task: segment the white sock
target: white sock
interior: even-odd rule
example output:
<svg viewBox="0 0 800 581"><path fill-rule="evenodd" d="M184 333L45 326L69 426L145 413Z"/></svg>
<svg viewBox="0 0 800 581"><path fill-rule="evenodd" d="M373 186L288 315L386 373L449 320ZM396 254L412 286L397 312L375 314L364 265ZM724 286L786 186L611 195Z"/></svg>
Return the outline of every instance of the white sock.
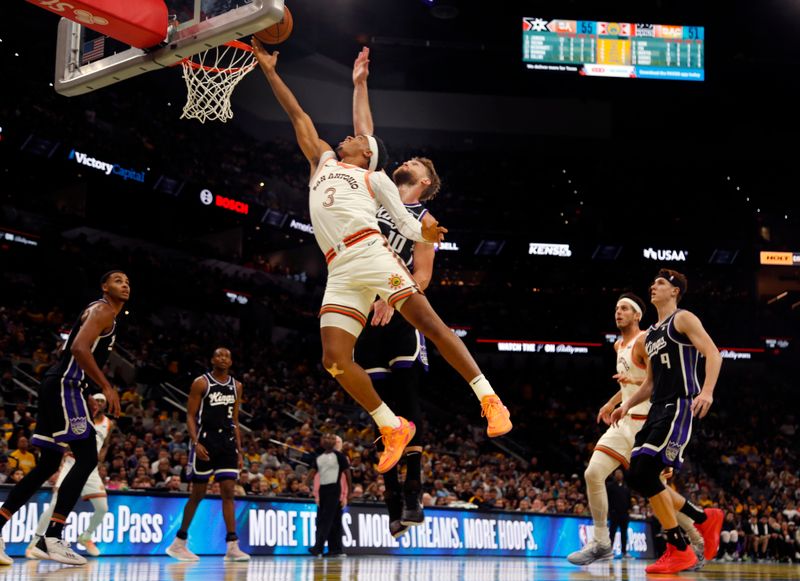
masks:
<svg viewBox="0 0 800 581"><path fill-rule="evenodd" d="M82 534L82 536L91 538L92 534L100 524L108 510L108 503L106 497L98 497L90 499L91 504L93 505L94 511L90 519L87 529Z"/></svg>
<svg viewBox="0 0 800 581"><path fill-rule="evenodd" d="M478 399L482 401L483 398L488 395L494 395L495 393L489 382L482 373L469 382Z"/></svg>
<svg viewBox="0 0 800 581"><path fill-rule="evenodd" d="M681 512L677 512L676 516L679 525L687 535L692 545L704 546L704 540L694 525L694 521L688 516Z"/></svg>
<svg viewBox="0 0 800 581"><path fill-rule="evenodd" d="M37 524L36 535L41 536L45 536L48 527L52 516L57 499L57 490L52 496L49 504L45 510L44 509Z"/></svg>
<svg viewBox="0 0 800 581"><path fill-rule="evenodd" d="M609 529L607 525L600 525L595 521L593 530L594 532L594 540L598 543L604 546L611 544L610 534Z"/></svg>
<svg viewBox="0 0 800 581"><path fill-rule="evenodd" d="M386 427L398 428L401 424L399 419L389 407L383 401L380 406L369 413L380 428Z"/></svg>

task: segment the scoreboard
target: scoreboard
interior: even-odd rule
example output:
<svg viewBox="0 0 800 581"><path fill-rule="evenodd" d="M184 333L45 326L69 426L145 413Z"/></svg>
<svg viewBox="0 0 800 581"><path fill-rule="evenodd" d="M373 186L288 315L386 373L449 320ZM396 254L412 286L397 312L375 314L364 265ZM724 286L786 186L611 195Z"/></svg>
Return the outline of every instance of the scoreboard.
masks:
<svg viewBox="0 0 800 581"><path fill-rule="evenodd" d="M527 69L574 73L587 76L697 81L704 81L704 27L696 26L549 19L522 17L522 59Z"/></svg>

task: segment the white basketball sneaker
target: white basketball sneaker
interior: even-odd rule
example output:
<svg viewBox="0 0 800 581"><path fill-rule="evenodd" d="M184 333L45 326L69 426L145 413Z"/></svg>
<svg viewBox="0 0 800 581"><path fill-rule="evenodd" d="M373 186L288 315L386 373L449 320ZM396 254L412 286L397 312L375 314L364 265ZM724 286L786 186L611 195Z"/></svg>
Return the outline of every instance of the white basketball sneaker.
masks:
<svg viewBox="0 0 800 581"><path fill-rule="evenodd" d="M13 565L13 559L6 554L5 549L5 542L0 535L0 565Z"/></svg>
<svg viewBox="0 0 800 581"><path fill-rule="evenodd" d="M250 555L246 554L239 548L238 541L229 541L225 544L227 545L227 550L223 560L228 561L238 561L236 562L248 561L251 559Z"/></svg>
<svg viewBox="0 0 800 581"><path fill-rule="evenodd" d="M580 550L572 553L568 555L567 560L572 564L581 566L588 565L597 561L608 560L613 559L613 551L611 545L602 545L593 539L589 542Z"/></svg>
<svg viewBox="0 0 800 581"><path fill-rule="evenodd" d="M47 558L62 563L72 565L83 565L87 563L87 559L76 553L70 548L70 544L65 542L61 538L45 537L44 540L47 550Z"/></svg>
<svg viewBox="0 0 800 581"><path fill-rule="evenodd" d="M181 561L199 561L199 557L190 551L187 546L187 541L176 537L169 547L165 550L168 555Z"/></svg>
<svg viewBox="0 0 800 581"><path fill-rule="evenodd" d="M46 550L46 546L44 543L43 537L35 534L30 544L26 547L25 554L26 559L33 560L41 560L49 558ZM42 546L39 546L40 542Z"/></svg>

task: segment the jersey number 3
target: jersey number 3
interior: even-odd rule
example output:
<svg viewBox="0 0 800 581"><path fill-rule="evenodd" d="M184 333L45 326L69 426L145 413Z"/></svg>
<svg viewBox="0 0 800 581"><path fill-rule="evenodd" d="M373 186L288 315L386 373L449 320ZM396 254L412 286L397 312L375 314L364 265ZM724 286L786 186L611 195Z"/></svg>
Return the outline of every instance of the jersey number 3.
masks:
<svg viewBox="0 0 800 581"><path fill-rule="evenodd" d="M334 195L337 189L333 188L329 188L325 190L324 194L327 196L325 200L322 204L323 207L331 207L334 203Z"/></svg>

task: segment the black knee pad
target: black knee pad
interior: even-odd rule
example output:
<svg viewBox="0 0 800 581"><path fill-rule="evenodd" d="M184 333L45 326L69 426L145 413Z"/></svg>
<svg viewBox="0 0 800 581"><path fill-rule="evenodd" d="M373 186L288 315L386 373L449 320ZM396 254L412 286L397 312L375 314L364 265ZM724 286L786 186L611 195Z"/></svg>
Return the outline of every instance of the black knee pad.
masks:
<svg viewBox="0 0 800 581"><path fill-rule="evenodd" d="M647 498L655 496L664 490L664 486L660 479L660 475L664 467L663 463L654 457L646 455L639 455L632 458L628 476L628 481L631 487Z"/></svg>

